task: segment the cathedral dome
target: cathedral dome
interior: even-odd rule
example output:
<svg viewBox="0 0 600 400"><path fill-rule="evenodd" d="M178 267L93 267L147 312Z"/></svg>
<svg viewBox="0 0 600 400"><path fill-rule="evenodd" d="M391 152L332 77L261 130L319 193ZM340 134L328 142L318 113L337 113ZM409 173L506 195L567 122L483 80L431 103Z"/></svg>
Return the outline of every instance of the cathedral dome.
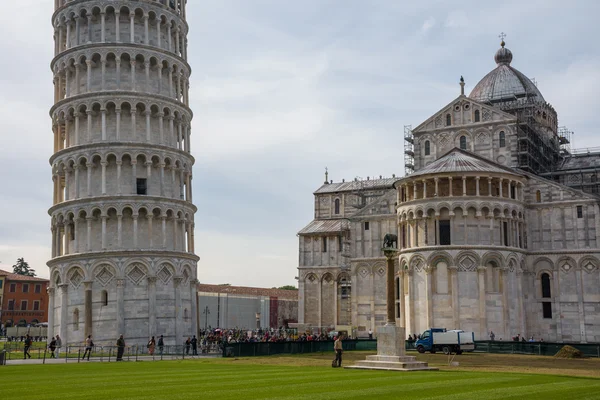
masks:
<svg viewBox="0 0 600 400"><path fill-rule="evenodd" d="M511 51L505 47L504 41L501 41L501 47L496 53L494 57L497 67L480 80L469 95L470 98L478 101L495 103L509 101L513 101L516 99L531 98L537 102L545 102L541 93L532 81L522 73L511 66L513 56Z"/></svg>

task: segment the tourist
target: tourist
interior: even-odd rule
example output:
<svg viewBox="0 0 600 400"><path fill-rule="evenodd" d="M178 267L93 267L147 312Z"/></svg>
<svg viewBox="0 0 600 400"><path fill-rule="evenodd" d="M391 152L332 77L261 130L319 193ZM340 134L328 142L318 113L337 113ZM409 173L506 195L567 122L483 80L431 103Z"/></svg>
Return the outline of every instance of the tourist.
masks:
<svg viewBox="0 0 600 400"><path fill-rule="evenodd" d="M59 358L59 354L61 349L62 344L62 340L58 334L56 336L56 349L55 358Z"/></svg>
<svg viewBox="0 0 600 400"><path fill-rule="evenodd" d="M89 362L90 360L90 356L94 345L92 340L92 336L90 335L89 334L85 341L85 350L82 359L85 359L87 354L87 358Z"/></svg>
<svg viewBox="0 0 600 400"><path fill-rule="evenodd" d="M188 337L186 341L185 342L185 347L186 355L189 355L190 346L191 344L191 338Z"/></svg>
<svg viewBox="0 0 600 400"><path fill-rule="evenodd" d="M154 355L155 346L156 346L155 338L156 337L152 336L147 345L148 351L150 355Z"/></svg>
<svg viewBox="0 0 600 400"><path fill-rule="evenodd" d="M116 343L117 347L117 361L122 361L122 359L124 352L125 347L125 343L122 333Z"/></svg>
<svg viewBox="0 0 600 400"><path fill-rule="evenodd" d="M54 351L55 353L56 345L56 340L53 336L52 338L48 346L48 347L50 351L50 358L55 358Z"/></svg>
<svg viewBox="0 0 600 400"><path fill-rule="evenodd" d="M191 341L192 349L192 355L198 355L197 350L197 341L198 343L196 336L194 335Z"/></svg>
<svg viewBox="0 0 600 400"><path fill-rule="evenodd" d="M337 366L341 368L342 360L342 355L343 351L342 344L342 339L340 334L336 339L334 343L334 350L336 355L335 360L336 363L337 361Z"/></svg>
<svg viewBox="0 0 600 400"><path fill-rule="evenodd" d="M495 339L495 335L493 331L490 331L490 332L489 336L491 341L494 341Z"/></svg>
<svg viewBox="0 0 600 400"><path fill-rule="evenodd" d="M372 340L373 338L373 332L370 328L368 332L369 340Z"/></svg>
<svg viewBox="0 0 600 400"><path fill-rule="evenodd" d="M31 355L29 354L29 350L32 344L32 338L27 334L24 341L24 359L28 358L27 357L31 358Z"/></svg>
<svg viewBox="0 0 600 400"><path fill-rule="evenodd" d="M164 345L163 336L164 335L161 335L158 341L158 346L160 355L162 356L163 352Z"/></svg>

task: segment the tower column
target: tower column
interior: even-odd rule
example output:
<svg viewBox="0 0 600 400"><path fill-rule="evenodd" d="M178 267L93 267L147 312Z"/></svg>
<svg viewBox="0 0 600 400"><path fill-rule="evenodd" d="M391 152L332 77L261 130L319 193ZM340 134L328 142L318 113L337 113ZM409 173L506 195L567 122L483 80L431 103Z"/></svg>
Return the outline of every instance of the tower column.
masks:
<svg viewBox="0 0 600 400"><path fill-rule="evenodd" d="M68 287L69 287L68 283L64 283L58 285L61 291L61 309L60 334L62 340L63 346L67 346L69 342L68 333Z"/></svg>

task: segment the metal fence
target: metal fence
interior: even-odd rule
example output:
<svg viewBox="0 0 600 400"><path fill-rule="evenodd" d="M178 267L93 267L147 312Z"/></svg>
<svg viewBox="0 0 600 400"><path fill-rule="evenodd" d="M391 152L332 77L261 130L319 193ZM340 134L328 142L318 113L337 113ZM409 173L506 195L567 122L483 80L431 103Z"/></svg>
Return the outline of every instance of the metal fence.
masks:
<svg viewBox="0 0 600 400"><path fill-rule="evenodd" d="M305 342L228 343L223 349L223 357L231 357L262 356L281 354L298 354L320 352L333 352L334 341L309 341ZM555 355L561 348L567 344L580 350L587 357L600 357L600 344L596 344L527 342L476 341L475 352L484 353L509 354L520 354L550 356ZM360 350L365 351L377 351L377 340L346 340L342 342L344 351ZM414 342L406 341L405 345L406 351L415 351Z"/></svg>
<svg viewBox="0 0 600 400"><path fill-rule="evenodd" d="M69 345L58 348L53 352L43 344L36 343L30 347L29 352L31 359L43 360L43 362L51 360L63 360L66 362L78 362L84 359L92 359L96 361L107 362L116 361L118 350L117 346L94 346L88 356L86 353L86 347L79 345ZM177 359L193 357L222 355L222 349L220 345L215 344L204 346L198 346L197 350L195 355L192 346L177 345L164 346L162 349L156 346L152 355L146 345L141 345L125 346L123 353L123 360L136 361L141 358L142 359L162 360L163 359ZM5 361L25 359L24 342L6 342L4 346L3 357Z"/></svg>

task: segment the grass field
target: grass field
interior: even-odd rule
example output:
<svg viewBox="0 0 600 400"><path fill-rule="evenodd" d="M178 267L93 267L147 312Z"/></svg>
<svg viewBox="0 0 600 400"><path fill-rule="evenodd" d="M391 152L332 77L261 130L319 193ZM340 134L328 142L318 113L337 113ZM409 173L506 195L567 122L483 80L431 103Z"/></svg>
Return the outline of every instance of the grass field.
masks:
<svg viewBox="0 0 600 400"><path fill-rule="evenodd" d="M306 356L267 357L238 359L206 359L182 361L66 364L54 365L32 365L0 367L0 392L3 398L52 399L195 399L199 398L234 399L472 399L600 399L600 379L595 378L545 374L529 374L493 371L478 371L477 367L429 372L399 373L395 372L334 369L321 365L332 357L328 353ZM352 354L352 358L362 358L362 354ZM599 366L598 362L587 366ZM553 362L548 357L546 363ZM443 365L441 356L438 361Z"/></svg>

